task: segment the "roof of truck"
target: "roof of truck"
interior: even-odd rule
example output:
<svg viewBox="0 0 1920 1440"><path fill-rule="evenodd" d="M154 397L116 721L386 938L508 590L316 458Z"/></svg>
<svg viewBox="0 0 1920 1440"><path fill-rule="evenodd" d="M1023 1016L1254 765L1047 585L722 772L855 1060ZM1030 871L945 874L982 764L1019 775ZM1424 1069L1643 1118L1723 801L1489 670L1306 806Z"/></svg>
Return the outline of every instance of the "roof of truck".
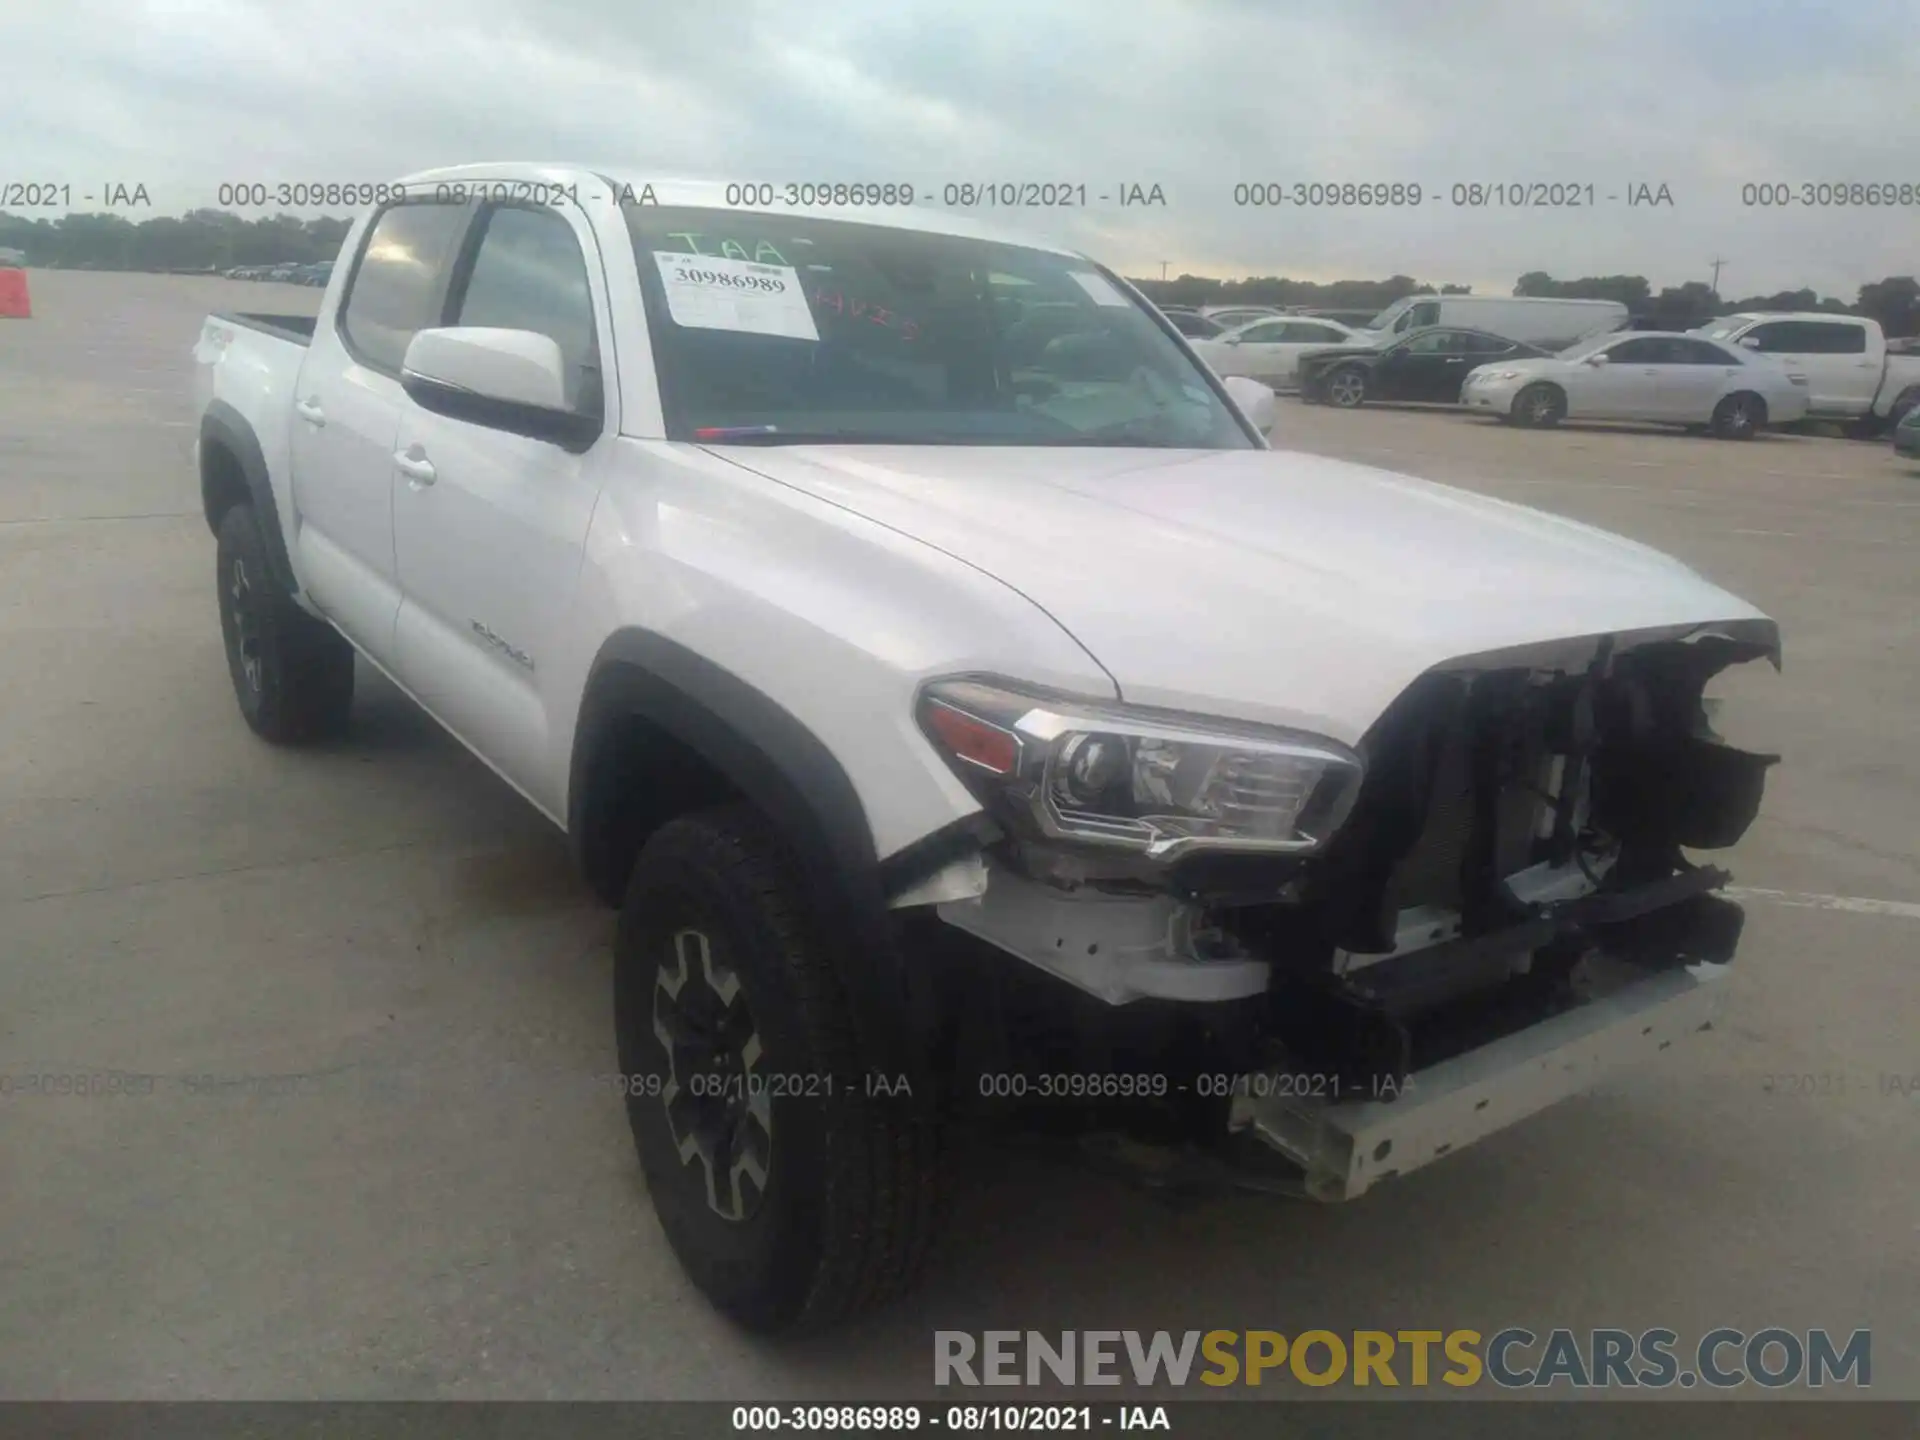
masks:
<svg viewBox="0 0 1920 1440"><path fill-rule="evenodd" d="M395 182L409 186L438 183L522 182L572 187L607 184L612 195L648 195L659 205L699 207L743 213L786 214L886 225L890 227L1022 246L1068 256L1079 256L1083 253L1043 237L1002 226L982 224L971 216L928 203L940 193L937 187L912 183L917 203L911 206L728 205L725 198L729 186L742 183L696 177L674 177L636 172L631 167L519 162L481 162L412 173Z"/></svg>

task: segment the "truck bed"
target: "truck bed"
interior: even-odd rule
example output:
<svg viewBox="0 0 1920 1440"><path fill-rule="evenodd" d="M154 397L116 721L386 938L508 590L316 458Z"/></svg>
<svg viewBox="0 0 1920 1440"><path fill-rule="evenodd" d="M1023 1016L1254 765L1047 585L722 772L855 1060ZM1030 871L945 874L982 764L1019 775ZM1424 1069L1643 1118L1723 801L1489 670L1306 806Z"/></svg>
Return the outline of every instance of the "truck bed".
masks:
<svg viewBox="0 0 1920 1440"><path fill-rule="evenodd" d="M311 343L317 317L310 315L280 314L253 312L216 312L212 318L251 329L293 342L304 347Z"/></svg>

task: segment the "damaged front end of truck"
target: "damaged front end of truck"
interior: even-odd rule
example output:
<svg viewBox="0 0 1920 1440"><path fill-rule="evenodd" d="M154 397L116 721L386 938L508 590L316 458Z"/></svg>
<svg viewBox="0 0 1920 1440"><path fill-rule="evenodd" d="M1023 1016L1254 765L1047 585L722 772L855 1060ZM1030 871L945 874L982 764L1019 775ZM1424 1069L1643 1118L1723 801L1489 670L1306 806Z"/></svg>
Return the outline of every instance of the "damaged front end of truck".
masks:
<svg viewBox="0 0 1920 1440"><path fill-rule="evenodd" d="M960 1093L1078 1108L1094 1128L1201 1151L1251 1184L1339 1201L1453 1151L1711 1026L1744 921L1725 870L1689 855L1732 847L1755 819L1773 756L1735 748L1713 730L1707 688L1728 667L1781 658L1774 623L1753 619L1697 627L1601 635L1450 661L1419 676L1350 749L1301 737L1215 736L1185 749L1174 717L1087 713L977 676L927 687L920 723L1000 824L1003 839L947 874L936 912L949 928L1028 962L958 988Z"/></svg>

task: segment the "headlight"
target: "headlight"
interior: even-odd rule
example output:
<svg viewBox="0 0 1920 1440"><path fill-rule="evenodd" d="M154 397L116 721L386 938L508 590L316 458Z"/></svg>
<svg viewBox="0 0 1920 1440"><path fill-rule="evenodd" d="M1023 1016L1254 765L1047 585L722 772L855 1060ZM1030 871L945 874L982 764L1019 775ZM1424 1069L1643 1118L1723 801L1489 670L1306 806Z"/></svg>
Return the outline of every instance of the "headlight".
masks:
<svg viewBox="0 0 1920 1440"><path fill-rule="evenodd" d="M1283 730L1050 696L993 681L956 679L928 684L919 697L916 715L923 732L990 810L1051 838L1133 851L1164 861L1198 850L1280 853L1310 853L1334 834L1351 809L1364 771L1358 755L1336 741Z"/></svg>
<svg viewBox="0 0 1920 1440"><path fill-rule="evenodd" d="M1495 371L1485 372L1483 378L1491 380L1511 380L1519 378L1520 372L1513 370L1499 370Z"/></svg>

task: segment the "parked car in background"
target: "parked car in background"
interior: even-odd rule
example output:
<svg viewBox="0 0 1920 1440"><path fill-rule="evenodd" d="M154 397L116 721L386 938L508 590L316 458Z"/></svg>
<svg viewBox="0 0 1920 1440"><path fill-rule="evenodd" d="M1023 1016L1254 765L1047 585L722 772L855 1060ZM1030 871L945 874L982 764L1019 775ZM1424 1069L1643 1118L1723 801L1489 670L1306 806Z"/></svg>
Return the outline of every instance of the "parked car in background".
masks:
<svg viewBox="0 0 1920 1440"><path fill-rule="evenodd" d="M1920 357L1891 353L1879 322L1868 318L1819 312L1781 312L1729 314L1691 333L1732 346L1754 350L1779 360L1788 370L1806 375L1809 387L1809 418L1856 419L1868 432L1895 425L1920 402Z"/></svg>
<svg viewBox="0 0 1920 1440"><path fill-rule="evenodd" d="M1920 406L1908 410L1894 430L1893 439L1893 449L1897 455L1920 461Z"/></svg>
<svg viewBox="0 0 1920 1440"><path fill-rule="evenodd" d="M1886 348L1889 355L1909 355L1920 354L1920 337L1906 337L1898 339L1888 339Z"/></svg>
<svg viewBox="0 0 1920 1440"><path fill-rule="evenodd" d="M1309 350L1360 343L1351 328L1333 321L1294 317L1261 319L1229 330L1216 338L1196 340L1192 349L1220 376L1245 376L1280 391L1296 388L1298 356Z"/></svg>
<svg viewBox="0 0 1920 1440"><path fill-rule="evenodd" d="M1206 339L1219 336L1226 332L1217 322L1191 308L1162 309L1162 313L1180 334L1190 339Z"/></svg>
<svg viewBox="0 0 1920 1440"><path fill-rule="evenodd" d="M1382 340L1434 325L1483 331L1554 353L1588 337L1617 330L1629 321L1629 309L1620 302L1547 298L1456 295L1403 297L1360 328L1367 336Z"/></svg>
<svg viewBox="0 0 1920 1440"><path fill-rule="evenodd" d="M1287 313L1277 306L1239 306L1202 306L1200 313L1226 330L1261 319L1280 317Z"/></svg>
<svg viewBox="0 0 1920 1440"><path fill-rule="evenodd" d="M1808 380L1768 357L1689 334L1630 331L1585 342L1557 355L1480 365L1467 376L1461 395L1465 407L1525 427L1550 427L1565 419L1631 420L1678 424L1726 439L1749 439L1770 424L1789 424L1804 418L1808 405Z"/></svg>
<svg viewBox="0 0 1920 1440"><path fill-rule="evenodd" d="M1336 321L1356 331L1365 329L1371 324L1376 312L1370 309L1352 309L1300 307L1290 312L1303 318L1324 319Z"/></svg>
<svg viewBox="0 0 1920 1440"><path fill-rule="evenodd" d="M1297 358L1297 383L1301 398L1310 403L1325 401L1341 408L1354 408L1368 401L1459 402L1464 377L1479 364L1546 356L1547 351L1484 331L1436 326L1382 346L1361 340L1337 349L1307 351Z"/></svg>

